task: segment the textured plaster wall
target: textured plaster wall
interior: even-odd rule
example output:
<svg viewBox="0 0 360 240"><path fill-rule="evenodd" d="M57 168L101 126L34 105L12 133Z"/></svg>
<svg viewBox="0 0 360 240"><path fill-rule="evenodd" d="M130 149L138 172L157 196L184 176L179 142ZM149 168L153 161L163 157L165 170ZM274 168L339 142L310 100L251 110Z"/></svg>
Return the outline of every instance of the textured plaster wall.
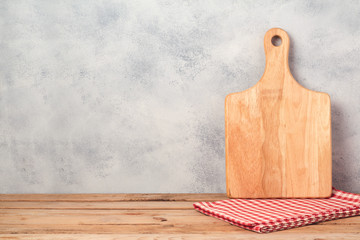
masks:
<svg viewBox="0 0 360 240"><path fill-rule="evenodd" d="M50 193L183 192L225 192L224 121L224 98L229 93L244 90L254 85L261 77L264 69L263 36L270 27L280 27L286 30L291 38L290 66L294 76L303 86L314 90L328 92L332 99L333 175L334 186L349 191L360 192L360 6L359 1L142 1L49 1L33 1L2 0L0 4L0 193Z"/></svg>

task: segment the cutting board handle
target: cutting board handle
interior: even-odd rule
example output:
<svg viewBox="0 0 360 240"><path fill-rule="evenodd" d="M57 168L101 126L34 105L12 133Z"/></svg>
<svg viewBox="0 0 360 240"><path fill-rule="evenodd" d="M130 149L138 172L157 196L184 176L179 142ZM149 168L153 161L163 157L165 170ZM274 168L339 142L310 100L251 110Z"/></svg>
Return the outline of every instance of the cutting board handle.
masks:
<svg viewBox="0 0 360 240"><path fill-rule="evenodd" d="M264 39L264 47L266 59L266 64L264 73L262 78L260 81L261 83L276 84L283 84L284 79L293 79L292 75L289 68L288 60L290 41L288 34L283 30L279 28L272 28L266 32ZM281 43L278 47L274 45L272 40L277 37L281 39ZM283 76L284 78L273 77L275 76ZM285 75L291 75L289 77Z"/></svg>
<svg viewBox="0 0 360 240"><path fill-rule="evenodd" d="M266 32L264 39L264 45L266 57L266 66L262 78L252 87L241 92L228 94L225 99L225 140L227 193L230 198L318 198L329 197L331 193L331 110L330 98L327 94L308 90L297 83L291 74L288 63L288 59L290 40L288 35L283 29L273 28ZM274 36L280 37L282 42L278 47L271 42Z"/></svg>

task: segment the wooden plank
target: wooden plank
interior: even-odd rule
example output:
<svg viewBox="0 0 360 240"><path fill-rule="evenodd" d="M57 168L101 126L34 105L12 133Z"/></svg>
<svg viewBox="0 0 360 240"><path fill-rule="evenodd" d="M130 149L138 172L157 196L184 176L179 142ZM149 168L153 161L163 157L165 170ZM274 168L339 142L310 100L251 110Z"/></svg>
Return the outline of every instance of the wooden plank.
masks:
<svg viewBox="0 0 360 240"><path fill-rule="evenodd" d="M194 223L211 224L223 222L215 218L207 216L193 210L112 210L57 210L23 209L4 209L0 211L0 225L19 224L71 224L152 224L157 224L161 223L172 224L190 224ZM337 225L335 224L350 225L360 225L360 217L353 217L345 219L341 219L325 224Z"/></svg>
<svg viewBox="0 0 360 240"><path fill-rule="evenodd" d="M225 222L219 223L220 222L213 224L206 223L204 224L170 224L141 224L137 225L133 224L123 224L101 225L94 224L90 225L58 224L36 224L24 225L20 224L0 225L0 234L70 234L79 234L83 233L100 234L116 234L120 233L127 234L171 233L183 233L187 234L192 233L237 233L246 231L246 230L233 226Z"/></svg>
<svg viewBox="0 0 360 240"><path fill-rule="evenodd" d="M339 234L317 233L316 234L310 233L305 233L300 235L288 233L275 233L267 234L247 233L249 234L241 233L232 234L226 233L220 234L147 234L74 234L23 234L11 235L13 234L0 235L1 239L8 240L117 240L121 239L136 240L151 240L155 239L160 240L176 239L189 240L201 240L205 239L218 240L228 239L239 240L246 240L244 239L253 240L262 239L269 240L267 239L287 240L291 239L314 240L326 239L329 240L337 240L341 239L346 240L354 240L359 239L359 234Z"/></svg>
<svg viewBox="0 0 360 240"><path fill-rule="evenodd" d="M113 210L110 211L106 210L35 210L9 209L0 211L0 226L6 226L9 228L17 225L21 223L23 228L26 229L28 225L33 226L42 225L42 227L47 226L55 229L63 225L72 225L73 227L91 225L101 225L124 226L126 230L130 226L141 229L144 226L159 226L157 225L171 226L175 232L177 227L185 225L195 226L210 230L215 227L230 226L229 224L212 217L208 217L193 210ZM356 228L359 233L360 225L360 217L354 217L350 218L316 224L319 226L327 225L330 229L338 226L354 230ZM231 226L232 228L237 229L237 227ZM1 233L8 233L6 232L0 232Z"/></svg>
<svg viewBox="0 0 360 240"><path fill-rule="evenodd" d="M163 193L165 194L0 194L0 201L26 201L41 202L45 201L47 202L51 201L60 202L108 202L131 201L188 201L192 202L203 201L213 201L222 200L227 198L225 193L219 193L197 194L198 193L190 194L169 194Z"/></svg>
<svg viewBox="0 0 360 240"><path fill-rule="evenodd" d="M265 34L264 43L266 59L266 66L263 76L256 85L244 91L227 95L225 102L225 136L227 190L228 196L235 198L309 198L330 197L332 189L331 119L330 98L328 94L309 90L299 85L293 77L288 66L288 57L290 41L288 35L284 30L277 28L272 28ZM282 43L279 47L272 44L272 38L277 36L282 39Z"/></svg>
<svg viewBox="0 0 360 240"><path fill-rule="evenodd" d="M65 209L86 209L103 210L107 209L120 210L137 210L141 209L162 210L172 209L174 210L189 209L193 209L193 202L179 201L139 201L107 202L19 202L4 202L0 202L0 209Z"/></svg>
<svg viewBox="0 0 360 240"><path fill-rule="evenodd" d="M4 209L0 211L0 224L4 225L13 224L73 224L77 225L78 224L157 224L161 223L174 224L182 224L202 222L203 224L210 223L219 223L218 219L206 216L193 210L112 210L49 210L17 209Z"/></svg>
<svg viewBox="0 0 360 240"><path fill-rule="evenodd" d="M151 209L136 209L132 210L126 209L121 210L115 209L64 209L0 209L0 224L16 224L18 220L23 224L30 224L41 223L38 221L42 221L46 224L68 224L72 221L76 222L75 219L81 219L82 224L92 221L98 224L132 224L135 220L139 223L154 224L161 222L168 221L172 219L176 219L182 223L196 222L199 221L204 223L207 222L224 222L219 219L202 214L192 209L159 209L155 210ZM360 216L358 216L345 218L323 222L317 224L342 224L346 225L353 224L360 224ZM108 222L102 222L106 218L112 219L113 223ZM49 222L47 218L53 218L53 220Z"/></svg>
<svg viewBox="0 0 360 240"><path fill-rule="evenodd" d="M23 225L19 224L9 225L0 225L0 234L120 234L118 233L127 234L210 234L249 234L247 235L256 234L264 236L268 234L259 234L222 222L215 223L211 224L207 223L201 224L199 221L198 223L184 224L153 224L133 225L135 224L125 225L118 224L110 225L73 225L61 224L57 225L53 224L39 224ZM359 225L318 225L317 224L271 233L268 235L287 234L285 233L302 236L304 234L345 234L359 234Z"/></svg>

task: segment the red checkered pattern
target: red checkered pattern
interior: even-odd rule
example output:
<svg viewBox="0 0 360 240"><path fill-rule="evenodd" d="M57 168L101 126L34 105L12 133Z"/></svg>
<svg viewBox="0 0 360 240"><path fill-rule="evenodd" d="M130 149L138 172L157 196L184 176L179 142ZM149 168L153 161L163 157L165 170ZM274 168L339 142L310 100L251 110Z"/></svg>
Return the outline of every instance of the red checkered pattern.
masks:
<svg viewBox="0 0 360 240"><path fill-rule="evenodd" d="M195 210L207 215L212 216L230 223L239 227L261 233L266 233L294 228L319 222L353 216L360 215L360 195L346 192L333 188L332 197L324 199L231 199L213 202L202 202L194 203Z"/></svg>

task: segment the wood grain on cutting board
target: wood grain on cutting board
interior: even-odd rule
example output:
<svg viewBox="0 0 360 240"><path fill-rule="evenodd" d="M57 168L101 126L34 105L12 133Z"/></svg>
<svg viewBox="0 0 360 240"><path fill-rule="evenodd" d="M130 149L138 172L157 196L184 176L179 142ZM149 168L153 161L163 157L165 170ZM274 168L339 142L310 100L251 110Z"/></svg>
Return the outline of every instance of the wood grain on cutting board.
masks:
<svg viewBox="0 0 360 240"><path fill-rule="evenodd" d="M226 157L226 169L227 195L232 198L307 198L330 197L332 185L331 176L332 171L331 164L331 115L330 98L328 94L309 90L299 85L293 77L288 66L289 38L285 30L274 28L265 33L264 44L266 59L265 71L259 82L253 87L242 92L229 94L226 98L225 103ZM282 41L281 46L273 46L271 39L275 36L279 36Z"/></svg>

